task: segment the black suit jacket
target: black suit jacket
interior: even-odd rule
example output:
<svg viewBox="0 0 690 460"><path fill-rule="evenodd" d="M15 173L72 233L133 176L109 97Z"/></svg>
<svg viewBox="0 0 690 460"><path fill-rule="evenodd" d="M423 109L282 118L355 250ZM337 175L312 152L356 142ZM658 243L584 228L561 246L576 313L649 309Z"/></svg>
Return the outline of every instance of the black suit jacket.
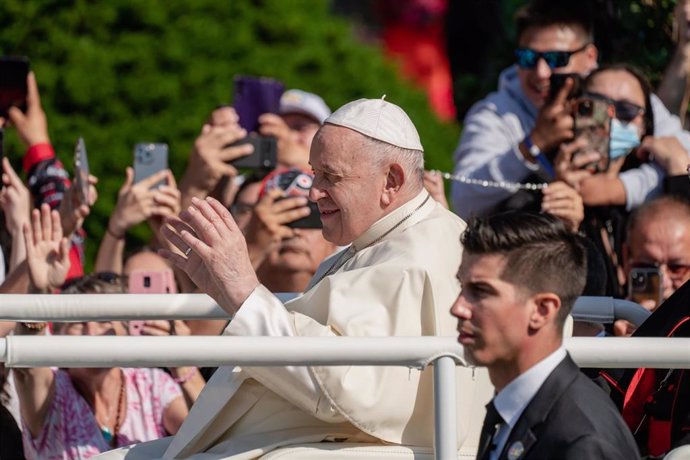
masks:
<svg viewBox="0 0 690 460"><path fill-rule="evenodd" d="M499 458L503 460L532 459L565 459L609 459L632 460L640 458L635 441L616 408L604 391L583 374L568 355L552 372L522 414L511 432Z"/></svg>

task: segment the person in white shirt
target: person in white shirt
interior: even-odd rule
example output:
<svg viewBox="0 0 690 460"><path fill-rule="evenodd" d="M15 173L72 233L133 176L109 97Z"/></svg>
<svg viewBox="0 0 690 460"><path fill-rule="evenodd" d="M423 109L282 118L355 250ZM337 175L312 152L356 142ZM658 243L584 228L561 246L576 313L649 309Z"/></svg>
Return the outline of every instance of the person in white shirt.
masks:
<svg viewBox="0 0 690 460"><path fill-rule="evenodd" d="M457 296L460 288L455 275L463 253L459 237L465 227L464 221L437 203L423 188L423 148L414 124L400 107L383 100L362 99L346 104L327 118L313 140L309 157L314 176L309 198L318 205L325 240L339 246L348 246L319 265L304 294L284 305L260 284L249 257L245 239L227 210L216 199L194 200L165 233L180 253L163 252L234 318L223 334L233 336L454 336L454 323L446 308ZM257 458L278 447L335 440L364 445L404 445L431 448L434 439L431 371L398 367L347 366L221 367L207 384L176 438L115 453L103 458L198 458L203 460L226 458ZM484 371L458 367L456 372L457 430L458 448L476 447L480 425L484 405L490 398L492 388Z"/></svg>

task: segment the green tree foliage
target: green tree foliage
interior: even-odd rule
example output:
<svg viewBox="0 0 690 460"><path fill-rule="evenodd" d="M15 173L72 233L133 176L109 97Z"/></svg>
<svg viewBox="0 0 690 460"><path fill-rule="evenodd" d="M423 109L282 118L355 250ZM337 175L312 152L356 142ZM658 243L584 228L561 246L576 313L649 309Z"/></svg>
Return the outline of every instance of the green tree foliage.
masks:
<svg viewBox="0 0 690 460"><path fill-rule="evenodd" d="M393 64L384 60L379 49L357 43L347 23L332 16L326 0L231 0L112 0L101 2L82 0L3 0L0 10L0 52L6 55L27 55L31 59L49 121L51 138L61 159L71 169L73 145L80 134L85 138L92 172L100 177L98 201L85 225L90 238L88 253L91 260L124 177L124 168L131 164L133 144L143 141L168 142L171 153L171 166L178 177L182 174L192 143L211 108L231 101L233 75L240 74L272 76L285 82L287 88L300 88L320 94L332 108L360 97L376 98L386 93L387 99L405 108L417 126L427 151L427 164L435 168L451 168L451 153L457 141L458 127L440 124L430 110L423 93L400 80ZM9 140L8 153L16 167L22 154L16 138ZM147 229L137 228L135 234L140 243L147 237Z"/></svg>

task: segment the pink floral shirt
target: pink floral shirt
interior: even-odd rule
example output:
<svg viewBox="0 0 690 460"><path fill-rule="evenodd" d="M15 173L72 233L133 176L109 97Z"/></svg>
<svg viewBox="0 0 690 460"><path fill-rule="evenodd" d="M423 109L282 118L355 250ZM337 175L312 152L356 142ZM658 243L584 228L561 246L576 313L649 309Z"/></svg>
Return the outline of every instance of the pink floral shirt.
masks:
<svg viewBox="0 0 690 460"><path fill-rule="evenodd" d="M91 409L89 405L74 387L68 374L62 370L55 370L55 393L42 430L37 438L33 438L25 424L23 432L24 453L27 460L39 459L44 460L71 460L86 459L111 448L104 439ZM127 404L125 417L116 438L116 446L123 446L135 443L157 439L167 435L163 425L163 412L174 399L182 396L181 389L168 374L158 369L136 369L124 368Z"/></svg>

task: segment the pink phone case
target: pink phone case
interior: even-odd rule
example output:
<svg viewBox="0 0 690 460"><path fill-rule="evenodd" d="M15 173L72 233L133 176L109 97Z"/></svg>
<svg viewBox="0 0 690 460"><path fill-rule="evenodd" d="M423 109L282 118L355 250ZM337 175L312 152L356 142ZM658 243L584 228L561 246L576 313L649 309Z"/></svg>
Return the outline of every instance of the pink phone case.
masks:
<svg viewBox="0 0 690 460"><path fill-rule="evenodd" d="M177 293L173 272L169 270L167 271L135 271L129 274L129 293L148 294L156 294ZM135 321L128 322L129 335L140 335L145 321Z"/></svg>

